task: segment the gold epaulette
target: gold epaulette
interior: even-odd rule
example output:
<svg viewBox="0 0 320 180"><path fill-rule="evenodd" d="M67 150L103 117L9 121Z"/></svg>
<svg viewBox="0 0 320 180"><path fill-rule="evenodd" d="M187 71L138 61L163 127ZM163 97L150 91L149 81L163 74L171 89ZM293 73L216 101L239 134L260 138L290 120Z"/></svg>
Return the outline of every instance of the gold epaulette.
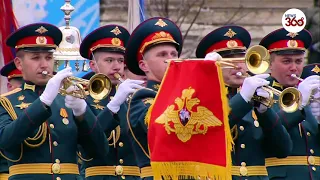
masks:
<svg viewBox="0 0 320 180"><path fill-rule="evenodd" d="M0 98L0 103L2 106L8 113L12 119L12 120L16 120L17 119L17 115L14 109L12 104L8 98L6 97L1 95Z"/></svg>
<svg viewBox="0 0 320 180"><path fill-rule="evenodd" d="M6 93L0 95L0 96L4 97L10 95L21 91L23 89L19 88L16 88Z"/></svg>

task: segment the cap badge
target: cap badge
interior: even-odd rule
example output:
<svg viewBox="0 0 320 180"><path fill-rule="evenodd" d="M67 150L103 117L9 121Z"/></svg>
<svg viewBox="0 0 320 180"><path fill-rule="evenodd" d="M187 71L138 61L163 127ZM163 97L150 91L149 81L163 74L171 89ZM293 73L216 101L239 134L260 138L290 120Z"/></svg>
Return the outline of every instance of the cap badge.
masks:
<svg viewBox="0 0 320 180"><path fill-rule="evenodd" d="M227 43L227 47L229 48L233 48L238 46L238 43L237 42L233 40L229 40Z"/></svg>
<svg viewBox="0 0 320 180"><path fill-rule="evenodd" d="M285 36L288 36L292 38L293 38L299 34L297 33L290 32Z"/></svg>
<svg viewBox="0 0 320 180"><path fill-rule="evenodd" d="M287 45L287 47L294 48L298 47L298 44L296 40L288 40Z"/></svg>
<svg viewBox="0 0 320 180"><path fill-rule="evenodd" d="M47 29L42 26L40 27L36 30L34 31L37 32L40 34L42 34L48 31Z"/></svg>
<svg viewBox="0 0 320 180"><path fill-rule="evenodd" d="M42 36L38 36L36 39L36 44L47 44L47 41L46 37Z"/></svg>
<svg viewBox="0 0 320 180"><path fill-rule="evenodd" d="M115 34L116 36L122 33L118 27L117 25L113 30L109 31Z"/></svg>
<svg viewBox="0 0 320 180"><path fill-rule="evenodd" d="M119 38L112 38L111 43L112 41L112 45L119 46L121 45L121 42Z"/></svg>
<svg viewBox="0 0 320 180"><path fill-rule="evenodd" d="M237 34L238 33L236 33L230 28L230 29L223 35L228 37L231 38Z"/></svg>
<svg viewBox="0 0 320 180"><path fill-rule="evenodd" d="M155 25L162 27L167 26L167 24L161 19L159 19L156 23Z"/></svg>

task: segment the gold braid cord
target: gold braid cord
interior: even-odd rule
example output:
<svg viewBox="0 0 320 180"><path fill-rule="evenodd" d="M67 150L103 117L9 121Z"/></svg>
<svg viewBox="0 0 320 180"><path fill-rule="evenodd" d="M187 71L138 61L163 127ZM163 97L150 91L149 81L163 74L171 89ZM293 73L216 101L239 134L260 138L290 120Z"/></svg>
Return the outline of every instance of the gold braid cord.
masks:
<svg viewBox="0 0 320 180"><path fill-rule="evenodd" d="M130 107L132 98L131 97L128 104L127 117L127 121L128 127L132 136L135 141L139 146L143 152L146 156L147 157L150 159L150 157L147 150L146 151L140 142L139 142L134 133L132 129L131 124L129 119L131 118L129 118L130 112ZM135 91L132 96L133 97L135 93L139 91L140 90L136 91ZM146 89L153 91L154 90L147 88L143 88Z"/></svg>
<svg viewBox="0 0 320 180"><path fill-rule="evenodd" d="M112 146L116 144L114 143L117 143L120 138L121 131L120 126L117 126L115 130L111 131L109 138L108 136L108 141L110 142L112 138L112 136L113 138L115 134L114 142L110 143L112 144L109 143L109 146Z"/></svg>
<svg viewBox="0 0 320 180"><path fill-rule="evenodd" d="M87 159L83 158L80 152L77 152L78 157L83 161L88 162L93 160L93 158Z"/></svg>
<svg viewBox="0 0 320 180"><path fill-rule="evenodd" d="M39 128L39 129L35 136L33 137L28 137L24 142L26 145L32 148L36 148L40 146L45 142L47 135L48 131L46 122L45 124L44 122ZM8 113L11 118L13 121L17 119L18 118L16 113L9 99L5 97L1 96L3 97L0 97L0 102L1 104ZM20 161L23 155L23 146L21 143L21 152L20 156L18 160L13 160L7 157L1 152L0 153L5 159L12 162L16 162ZM29 141L37 141L41 138L42 138L40 142L38 143L33 144Z"/></svg>
<svg viewBox="0 0 320 180"><path fill-rule="evenodd" d="M4 97L0 97L0 102L1 104L8 113L9 115L12 119L12 120L16 120L17 118L17 114L15 112L13 107L11 103L8 99L9 98ZM21 144L21 150L20 157L16 160L11 159L4 155L0 149L0 155L6 159L7 160L11 162L19 162L21 159L23 155L23 144Z"/></svg>

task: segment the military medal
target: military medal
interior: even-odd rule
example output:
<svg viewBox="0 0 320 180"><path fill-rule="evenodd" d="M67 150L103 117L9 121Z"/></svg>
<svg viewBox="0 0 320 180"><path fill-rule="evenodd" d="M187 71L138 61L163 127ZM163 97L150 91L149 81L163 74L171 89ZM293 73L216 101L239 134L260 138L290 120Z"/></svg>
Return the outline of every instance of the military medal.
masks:
<svg viewBox="0 0 320 180"><path fill-rule="evenodd" d="M66 109L62 108L60 110L60 116L64 118L62 120L63 124L68 125L69 124L69 120L67 119L68 115Z"/></svg>
<svg viewBox="0 0 320 180"><path fill-rule="evenodd" d="M259 123L256 119L254 122L254 126L257 127L259 127Z"/></svg>
<svg viewBox="0 0 320 180"><path fill-rule="evenodd" d="M254 120L254 126L258 128L259 126L259 124L257 116L254 110L252 110L252 117Z"/></svg>

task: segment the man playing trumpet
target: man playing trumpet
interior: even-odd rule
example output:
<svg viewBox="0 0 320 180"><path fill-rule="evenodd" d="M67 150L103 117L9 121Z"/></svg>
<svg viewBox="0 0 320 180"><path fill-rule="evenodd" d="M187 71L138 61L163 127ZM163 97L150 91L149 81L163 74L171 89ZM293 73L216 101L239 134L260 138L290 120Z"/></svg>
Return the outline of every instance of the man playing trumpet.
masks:
<svg viewBox="0 0 320 180"><path fill-rule="evenodd" d="M0 98L0 143L1 155L8 160L10 177L11 180L20 179L39 179L43 180L62 179L75 179L79 173L76 161L77 144L80 144L87 153L96 158L102 158L108 151L105 136L92 112L87 106L85 101L74 97L70 95L62 96L58 94L62 83L66 78L72 75L71 68L67 68L61 71L51 78L43 75L43 71L52 74L54 62L53 59L53 52L62 39L62 33L58 28L50 24L40 23L36 23L25 26L19 29L9 36L6 42L7 45L17 50L14 62L18 70L22 72L23 78L25 82L20 88L16 88L5 96ZM74 91L74 87L71 86L66 92Z"/></svg>
<svg viewBox="0 0 320 180"><path fill-rule="evenodd" d="M279 110L280 103L275 104L273 109L277 112L290 135L293 143L293 148L289 156L285 159L269 158L266 159L266 163L270 179L279 180L279 179L294 180L314 180L320 178L320 168L319 163L320 149L318 125L308 106L309 99L313 89L318 88L319 86L320 76L310 76L301 82L296 78L292 77L293 74L298 77L301 75L303 69L305 52L308 48L312 40L310 33L306 30L303 30L298 33L289 33L283 27L270 33L261 40L260 45L261 45L268 49L271 54L270 59L270 71L271 75L270 79L270 85L278 90L282 90L288 87L298 87L298 89L301 93L301 103L298 110L292 113L286 113L283 111Z"/></svg>
<svg viewBox="0 0 320 180"><path fill-rule="evenodd" d="M107 89L109 92L108 96L102 99L95 99L90 96L86 99L88 104L97 117L101 126L106 134L109 141L109 152L104 158L96 159L89 156L83 153L80 155L83 161L82 169L85 169L85 175L87 179L126 179L140 179L140 172L137 164L136 159L131 147L128 136L126 115L127 109L125 102L129 94L133 93L137 89L143 87L139 85L144 81L127 79L119 85L120 82L124 74L124 54L126 45L130 35L126 29L120 26L114 25L107 25L97 29L86 36L82 42L80 48L80 52L83 58L90 59L90 67L93 72L85 76L88 80L93 74L101 73L107 77L104 81L111 84L111 89Z"/></svg>
<svg viewBox="0 0 320 180"><path fill-rule="evenodd" d="M245 57L246 49L250 46L251 38L249 32L240 26L224 26L213 31L203 38L199 44L196 52L197 58L205 58L207 60L217 60L221 62L223 67L222 73L228 90L228 96L231 109L229 117L229 122L232 129L233 137L235 145L232 155L232 164L233 162L232 173L233 179L268 179L268 175L265 164L265 159L267 156L267 152L272 150L277 157L286 157L290 152L292 145L288 132L281 124L277 123L278 117L272 110L261 104L254 107L252 103L253 97L256 94L265 98L270 98L268 92L264 91L261 87L270 84L265 79L270 75L263 74L245 78L240 74L246 74ZM231 63L224 66L223 62ZM237 58L236 62L231 58Z"/></svg>

